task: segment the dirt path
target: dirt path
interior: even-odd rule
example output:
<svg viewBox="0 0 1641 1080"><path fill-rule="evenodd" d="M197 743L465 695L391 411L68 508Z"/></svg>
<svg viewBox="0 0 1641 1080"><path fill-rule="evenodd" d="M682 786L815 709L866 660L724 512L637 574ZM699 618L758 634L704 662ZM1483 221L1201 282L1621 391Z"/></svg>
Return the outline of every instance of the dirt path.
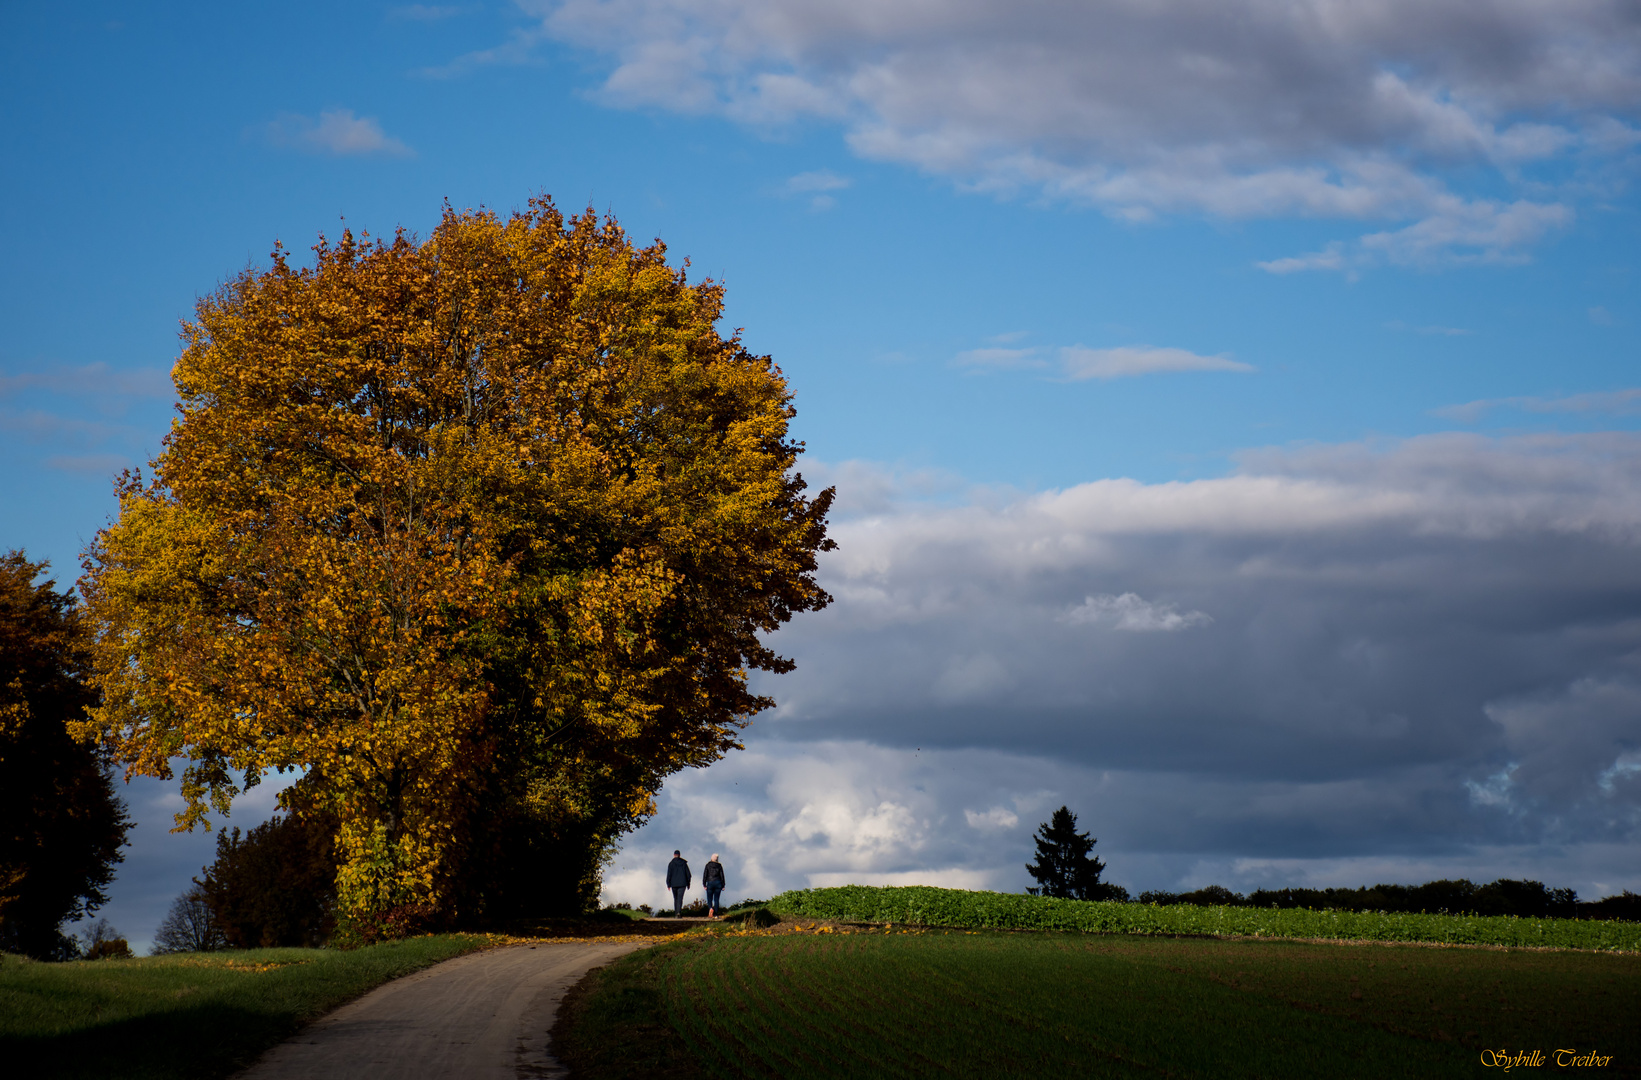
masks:
<svg viewBox="0 0 1641 1080"><path fill-rule="evenodd" d="M235 1080L509 1080L565 1076L565 1071L548 1052L548 1034L563 994L588 971L650 942L629 941L594 943L571 942L515 945L462 956L388 983L324 1017L270 1051Z"/></svg>

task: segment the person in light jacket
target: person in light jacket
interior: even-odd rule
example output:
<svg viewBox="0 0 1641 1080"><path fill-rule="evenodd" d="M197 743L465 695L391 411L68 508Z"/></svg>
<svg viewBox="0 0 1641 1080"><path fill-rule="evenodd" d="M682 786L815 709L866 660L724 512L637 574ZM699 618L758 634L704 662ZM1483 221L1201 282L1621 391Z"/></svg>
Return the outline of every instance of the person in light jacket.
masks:
<svg viewBox="0 0 1641 1080"><path fill-rule="evenodd" d="M681 857L681 851L675 850L673 858L669 864L666 877L666 884L673 892L675 916L680 914L685 893L692 883L692 873L686 860Z"/></svg>
<svg viewBox="0 0 1641 1080"><path fill-rule="evenodd" d="M718 913L721 906L721 898L725 883L724 869L719 860L719 855L715 853L703 870L702 881L706 894L707 915L714 918Z"/></svg>

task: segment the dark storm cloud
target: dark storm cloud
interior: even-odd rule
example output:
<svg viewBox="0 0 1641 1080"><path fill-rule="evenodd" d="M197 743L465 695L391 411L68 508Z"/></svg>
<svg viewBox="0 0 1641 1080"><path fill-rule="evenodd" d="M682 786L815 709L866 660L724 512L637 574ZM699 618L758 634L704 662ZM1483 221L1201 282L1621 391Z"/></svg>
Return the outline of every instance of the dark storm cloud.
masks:
<svg viewBox="0 0 1641 1080"><path fill-rule="evenodd" d="M749 893L852 880L1020 889L1033 827L1064 801L1086 816L1121 882L1135 889L1192 885L1355 884L1457 875L1542 877L1597 895L1641 882L1641 436L1608 434L1492 440L1468 435L1254 453L1228 478L1150 485L1119 479L1016 498L981 492L966 506L919 503L896 491L896 478L858 463L810 471L843 484L838 550L822 566L835 605L794 622L775 643L799 662L796 673L763 683L783 704L750 728L747 752L669 782L658 819L632 839L610 876L611 897L653 901L654 855L674 847L723 849ZM914 476L910 490L951 497L949 489Z"/></svg>
<svg viewBox="0 0 1641 1080"><path fill-rule="evenodd" d="M1342 447L1250 455L1237 476L1160 486L1109 480L995 506L911 509L848 520L836 531L842 548L825 566L836 606L785 631L778 644L801 661L797 673L778 682L783 708L768 730L788 738L854 736L896 746L979 746L1063 757L1106 768L1192 774L1250 783L1406 783L1475 804L1467 786L1514 768L1498 799L1532 801L1543 824L1572 817L1628 834L1637 824L1629 805L1630 755L1641 747L1637 660L1641 627L1641 441L1629 435L1491 441L1467 436L1426 437L1384 449Z"/></svg>

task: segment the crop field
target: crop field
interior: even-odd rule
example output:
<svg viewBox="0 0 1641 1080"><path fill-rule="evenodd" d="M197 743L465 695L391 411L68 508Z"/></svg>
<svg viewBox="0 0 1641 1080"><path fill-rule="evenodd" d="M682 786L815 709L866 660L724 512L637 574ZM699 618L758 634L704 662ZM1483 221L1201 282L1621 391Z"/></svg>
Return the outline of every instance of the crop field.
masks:
<svg viewBox="0 0 1641 1080"><path fill-rule="evenodd" d="M1441 914L1393 913L1180 905L1166 907L1134 903L1080 901L918 886L896 887L847 886L786 892L769 901L770 910L787 917L982 929L1072 930L1095 933L1233 936L1468 944L1641 952L1641 924L1629 922Z"/></svg>
<svg viewBox="0 0 1641 1080"><path fill-rule="evenodd" d="M41 963L0 955L0 1060L8 1077L167 1078L228 1076L310 1019L383 982L488 944L484 936L442 935L347 951L308 949L263 949L118 960Z"/></svg>
<svg viewBox="0 0 1641 1080"><path fill-rule="evenodd" d="M653 1075L799 1078L960 1076L1438 1077L1478 1075L1483 1051L1541 1051L1553 1069L1557 1049L1608 1056L1607 1075L1641 1072L1641 957L1595 953L1117 936L873 930L801 923L763 932L706 936L628 956L585 981L570 1000L555 1039L578 1076L599 1080Z"/></svg>

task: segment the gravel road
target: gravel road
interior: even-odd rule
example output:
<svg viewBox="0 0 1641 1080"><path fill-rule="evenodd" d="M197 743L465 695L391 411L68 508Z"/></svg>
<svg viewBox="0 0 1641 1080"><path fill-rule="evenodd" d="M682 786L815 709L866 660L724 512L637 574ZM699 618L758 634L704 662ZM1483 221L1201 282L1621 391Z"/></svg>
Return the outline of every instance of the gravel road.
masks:
<svg viewBox="0 0 1641 1080"><path fill-rule="evenodd" d="M593 943L574 942L513 945L462 956L387 983L324 1017L267 1053L235 1080L509 1080L566 1076L548 1050L548 1034L564 993L588 971L651 942L625 941Z"/></svg>

